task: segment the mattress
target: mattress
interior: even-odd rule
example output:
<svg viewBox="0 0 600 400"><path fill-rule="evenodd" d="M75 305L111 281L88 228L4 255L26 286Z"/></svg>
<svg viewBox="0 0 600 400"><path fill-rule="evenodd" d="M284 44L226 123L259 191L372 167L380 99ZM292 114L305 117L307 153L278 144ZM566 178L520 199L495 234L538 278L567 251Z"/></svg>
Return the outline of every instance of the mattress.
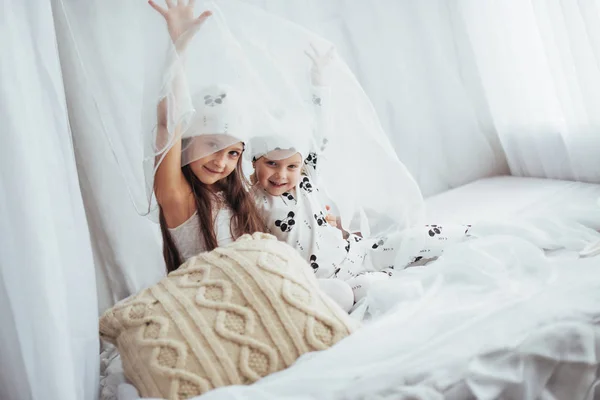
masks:
<svg viewBox="0 0 600 400"><path fill-rule="evenodd" d="M600 184L596 184L546 179L528 178L508 176L500 176L479 180L471 183L428 198L426 200L428 222L442 224L457 223L466 224L489 218L500 219L524 215L533 216L554 215L574 219L600 231L600 207L599 203L600 195ZM589 211L595 204L597 210L594 214Z"/></svg>

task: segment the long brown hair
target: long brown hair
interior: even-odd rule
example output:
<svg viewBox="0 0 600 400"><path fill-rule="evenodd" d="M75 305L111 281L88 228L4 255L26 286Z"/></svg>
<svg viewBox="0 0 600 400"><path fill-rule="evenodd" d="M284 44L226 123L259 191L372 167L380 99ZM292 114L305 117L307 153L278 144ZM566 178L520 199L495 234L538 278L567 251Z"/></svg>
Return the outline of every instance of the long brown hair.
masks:
<svg viewBox="0 0 600 400"><path fill-rule="evenodd" d="M242 157L240 157L236 167L232 173L217 183L223 191L226 203L232 211L233 215L230 226L232 237L237 238L245 233L265 232L265 227L259 214L252 196L248 191L249 184L242 172ZM199 218L200 232L206 246L206 251L210 251L218 247L217 239L214 228L213 209L215 203L215 195L196 177L189 164L181 168L183 173L192 190L197 210L197 218ZM162 210L160 208L160 225L163 241L163 252L168 274L176 269L184 262L168 230Z"/></svg>

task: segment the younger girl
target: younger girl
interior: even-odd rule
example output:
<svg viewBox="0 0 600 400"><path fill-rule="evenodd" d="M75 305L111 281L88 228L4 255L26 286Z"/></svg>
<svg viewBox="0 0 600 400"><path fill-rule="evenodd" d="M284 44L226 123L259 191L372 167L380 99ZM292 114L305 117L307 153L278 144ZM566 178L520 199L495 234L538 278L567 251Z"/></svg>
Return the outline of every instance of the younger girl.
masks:
<svg viewBox="0 0 600 400"><path fill-rule="evenodd" d="M339 285L332 287L333 283L327 283L327 293L341 304L352 305L366 295L369 286L374 282L391 276L394 269L402 269L411 263L439 256L447 244L461 241L468 237L469 226L456 225L444 228L437 225L427 225L420 228L394 232L387 237L364 238L358 234L346 232L338 228L335 219L328 216L326 203L311 175L315 174L319 153L311 152L305 160L295 149L287 151L279 144L271 147L280 149L269 151L259 150L261 146L252 146L255 172L253 176L253 191L259 210L268 232L296 248L312 267L317 277L321 279L337 278L352 289L351 298L346 299L348 291ZM269 142L268 138L261 138L262 143ZM272 143L281 142L272 137Z"/></svg>
<svg viewBox="0 0 600 400"><path fill-rule="evenodd" d="M323 86L323 69L331 59L332 51L323 56L314 48L314 54L309 54L313 64L311 75L313 94L312 99L318 124L314 134L316 147L304 157L293 144L282 136L272 136L253 139L251 145L252 158L255 172L252 178L254 195L261 215L268 231L298 250L313 268L317 277L323 279L336 278L352 289L350 294L343 286L331 287L332 283L327 283L328 293L340 303L351 304L363 298L372 282L390 277L394 268L403 268L408 264L423 258L432 258L439 255L444 245L462 240L467 237L468 227L455 226L445 232L438 226L433 225L394 233L388 237L364 238L359 234L349 233L337 228L336 219L328 215L327 201L318 188L317 163L327 145L326 136L326 113L322 110L327 107L329 99L328 87ZM350 296L349 302L344 296Z"/></svg>
<svg viewBox="0 0 600 400"><path fill-rule="evenodd" d="M248 184L241 170L242 154L245 146L241 138L242 128L239 120L243 104L235 99L235 92L227 86L216 86L206 88L192 98L197 113L184 133L175 132L176 141L165 156L156 171L154 185L155 194L160 210L160 225L164 243L163 252L168 272L175 270L187 259L203 251L208 251L232 241L244 234L265 230L252 198L247 191ZM174 44L188 29L197 29L212 13L205 12L197 18L193 18L193 1L188 4L167 2L167 9L163 8L150 1L150 5L164 17ZM167 137L166 99L158 107L158 137ZM177 45L180 52L185 50L180 41Z"/></svg>

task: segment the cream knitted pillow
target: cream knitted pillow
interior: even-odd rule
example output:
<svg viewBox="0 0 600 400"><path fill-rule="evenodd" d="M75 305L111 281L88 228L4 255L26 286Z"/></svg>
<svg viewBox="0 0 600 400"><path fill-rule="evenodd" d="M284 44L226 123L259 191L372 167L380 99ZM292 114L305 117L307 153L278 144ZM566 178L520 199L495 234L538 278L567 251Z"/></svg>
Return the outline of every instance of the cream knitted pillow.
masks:
<svg viewBox="0 0 600 400"><path fill-rule="evenodd" d="M264 376L288 367L303 353L326 349L351 333L356 325L354 321L333 302L320 292L312 270L293 248L268 234L243 235L234 243L194 257L151 288L145 290L105 312L100 321L100 337L117 345L121 354L125 374L144 397L161 397L171 399L186 399L221 386L252 383Z"/></svg>

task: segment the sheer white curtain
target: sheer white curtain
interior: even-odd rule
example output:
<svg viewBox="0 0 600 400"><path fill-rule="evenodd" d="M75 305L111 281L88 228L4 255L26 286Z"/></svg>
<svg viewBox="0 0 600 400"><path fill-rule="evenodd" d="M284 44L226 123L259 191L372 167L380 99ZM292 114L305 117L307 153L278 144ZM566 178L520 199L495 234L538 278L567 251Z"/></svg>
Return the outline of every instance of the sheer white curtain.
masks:
<svg viewBox="0 0 600 400"><path fill-rule="evenodd" d="M600 12L600 2L596 0L380 0L366 3L341 0L315 1L244 0L300 23L333 40L349 63L372 100L399 155L419 181L424 194L432 194L490 174L506 173L506 159L512 174L516 175L600 182Z"/></svg>
<svg viewBox="0 0 600 400"><path fill-rule="evenodd" d="M92 399L96 397L98 374L98 352L97 301L92 253L78 180L68 120L50 1L46 0L4 2L0 9L0 47L2 54L0 58L0 365L0 399L7 400L47 399L73 400Z"/></svg>
<svg viewBox="0 0 600 400"><path fill-rule="evenodd" d="M474 64L473 70L481 81L477 95L486 101L507 157L511 172L517 175L600 182L600 2L596 0L513 0L491 1L466 0L448 3L454 26L455 35L462 36L472 50L464 60L465 65Z"/></svg>
<svg viewBox="0 0 600 400"><path fill-rule="evenodd" d="M82 194L91 235L96 271L100 313L117 301L155 283L164 275L166 270L162 255L162 241L157 223L138 215L131 200L123 173L129 168L120 169L113 152L120 154L119 158L139 167L139 176L126 178L140 183L139 187L143 190L142 157L142 148L139 142L139 122L134 114L120 119L120 121L128 120L130 136L121 138L120 142L109 142L104 129L112 129L106 114L119 114L121 110L129 110L127 102L141 94L141 89L120 78L118 67L129 61L131 68L142 67L140 60L132 60L127 53L128 49L141 45L142 41L136 23L134 10L145 7L152 11L146 3L133 0L126 2L95 0L52 0L65 91ZM109 101L98 102L98 93L90 83L99 81L88 78L83 60L90 61L89 52L96 54L103 64L101 70L105 75L103 82L105 92L114 94ZM106 42L114 41L120 44L106 49ZM119 95L127 84L129 97ZM119 34L128 29L127 38Z"/></svg>

